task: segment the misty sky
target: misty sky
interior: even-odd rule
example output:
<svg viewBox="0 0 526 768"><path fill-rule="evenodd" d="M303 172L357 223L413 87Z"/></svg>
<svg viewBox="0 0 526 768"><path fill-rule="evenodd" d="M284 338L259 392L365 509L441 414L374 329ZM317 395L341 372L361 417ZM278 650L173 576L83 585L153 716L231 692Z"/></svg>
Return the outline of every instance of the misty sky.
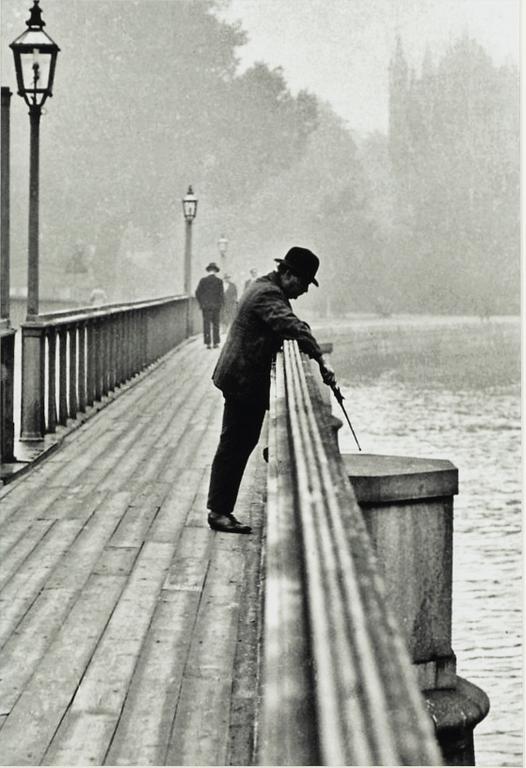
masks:
<svg viewBox="0 0 526 768"><path fill-rule="evenodd" d="M427 43L433 52L442 52L450 42L466 32L477 39L498 64L519 61L519 0L230 0L229 7L222 15L230 21L238 19L249 35L249 43L241 50L241 64L243 68L260 59L273 66L283 66L287 81L294 93L301 88L307 88L330 102L336 111L348 121L350 127L359 131L387 130L387 70L396 34L400 32L408 61L418 69Z"/></svg>

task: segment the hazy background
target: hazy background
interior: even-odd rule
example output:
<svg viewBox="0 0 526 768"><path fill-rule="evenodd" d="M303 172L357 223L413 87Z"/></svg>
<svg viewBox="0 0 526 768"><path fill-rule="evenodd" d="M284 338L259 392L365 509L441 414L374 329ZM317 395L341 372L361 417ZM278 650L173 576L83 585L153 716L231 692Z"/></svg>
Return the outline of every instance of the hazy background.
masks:
<svg viewBox="0 0 526 768"><path fill-rule="evenodd" d="M217 240L223 232L229 240L227 268L240 286L253 265L263 272L292 244L308 245L321 256L320 289L303 300L310 310L339 314L349 311L502 314L519 312L519 195L518 2L514 0L154 0L42 0L46 30L60 47L54 91L41 122L41 294L85 302L93 287L103 287L110 301L183 292L184 224L180 201L190 182L200 201L194 228L194 285L210 259L218 259ZM16 94L12 97L12 285L23 290L26 280L29 125L26 106ZM10 42L25 29L29 0L2 0L2 84L15 89Z"/></svg>

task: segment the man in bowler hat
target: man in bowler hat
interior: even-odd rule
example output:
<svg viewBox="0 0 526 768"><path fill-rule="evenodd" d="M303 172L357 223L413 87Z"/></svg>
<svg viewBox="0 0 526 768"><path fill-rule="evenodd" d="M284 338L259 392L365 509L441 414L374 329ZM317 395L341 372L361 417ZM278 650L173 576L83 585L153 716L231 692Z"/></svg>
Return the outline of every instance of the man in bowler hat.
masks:
<svg viewBox="0 0 526 768"><path fill-rule="evenodd" d="M306 248L292 247L284 258L274 259L278 263L277 270L254 280L241 298L238 309L213 374L214 383L224 394L224 409L222 427L219 443L212 465L208 497L208 524L214 530L230 533L250 533L251 527L241 523L234 517L233 512L243 474L249 457L258 441L265 413L269 406L270 376L272 360L285 339L295 339L302 351L318 362L323 380L328 386L335 383L334 372L323 357L321 350L308 325L297 317L292 310L290 301L307 292L311 284L319 286L315 277L319 264L317 256Z"/></svg>
<svg viewBox="0 0 526 768"><path fill-rule="evenodd" d="M195 295L203 315L203 332L205 345L210 349L213 343L214 349L220 345L220 313L224 300L224 293L223 282L216 276L220 270L216 263L212 262L205 268L209 274L201 279L198 284Z"/></svg>

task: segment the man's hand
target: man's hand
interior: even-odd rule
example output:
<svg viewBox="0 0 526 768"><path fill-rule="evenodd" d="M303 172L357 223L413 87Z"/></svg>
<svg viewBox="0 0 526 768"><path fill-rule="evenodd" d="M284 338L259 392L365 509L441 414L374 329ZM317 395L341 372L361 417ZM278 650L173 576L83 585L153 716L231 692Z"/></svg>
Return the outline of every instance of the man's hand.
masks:
<svg viewBox="0 0 526 768"><path fill-rule="evenodd" d="M320 373L322 377L323 382L327 385L331 387L336 386L336 378L335 373L331 366L324 360L319 362L320 369Z"/></svg>

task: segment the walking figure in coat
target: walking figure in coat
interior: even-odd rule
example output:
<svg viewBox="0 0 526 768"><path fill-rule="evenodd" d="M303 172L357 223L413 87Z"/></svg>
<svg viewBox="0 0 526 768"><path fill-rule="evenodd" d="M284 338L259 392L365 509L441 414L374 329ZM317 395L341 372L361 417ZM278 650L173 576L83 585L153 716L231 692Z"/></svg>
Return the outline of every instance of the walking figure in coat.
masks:
<svg viewBox="0 0 526 768"><path fill-rule="evenodd" d="M318 286L315 276L319 265L318 257L306 248L292 247L283 259L276 259L278 269L255 280L243 295L212 377L215 385L223 392L224 400L223 420L219 444L212 464L208 498L208 522L211 529L229 533L250 533L250 526L241 523L234 517L233 512L242 478L249 456L258 442L265 413L269 406L270 376L272 362L284 339L295 339L302 351L318 362L323 380L328 385L336 384L334 372L323 356L321 350L308 325L297 317L292 310L290 301L307 292L311 284Z"/></svg>
<svg viewBox="0 0 526 768"><path fill-rule="evenodd" d="M237 310L238 298L238 292L236 287L229 274L224 274L224 302L222 315L225 328L228 329L232 322Z"/></svg>
<svg viewBox="0 0 526 768"><path fill-rule="evenodd" d="M205 268L209 274L201 279L198 284L195 295L203 316L203 328L204 342L207 348L218 347L220 343L220 314L224 299L223 281L216 276L220 270L216 263L212 262Z"/></svg>

